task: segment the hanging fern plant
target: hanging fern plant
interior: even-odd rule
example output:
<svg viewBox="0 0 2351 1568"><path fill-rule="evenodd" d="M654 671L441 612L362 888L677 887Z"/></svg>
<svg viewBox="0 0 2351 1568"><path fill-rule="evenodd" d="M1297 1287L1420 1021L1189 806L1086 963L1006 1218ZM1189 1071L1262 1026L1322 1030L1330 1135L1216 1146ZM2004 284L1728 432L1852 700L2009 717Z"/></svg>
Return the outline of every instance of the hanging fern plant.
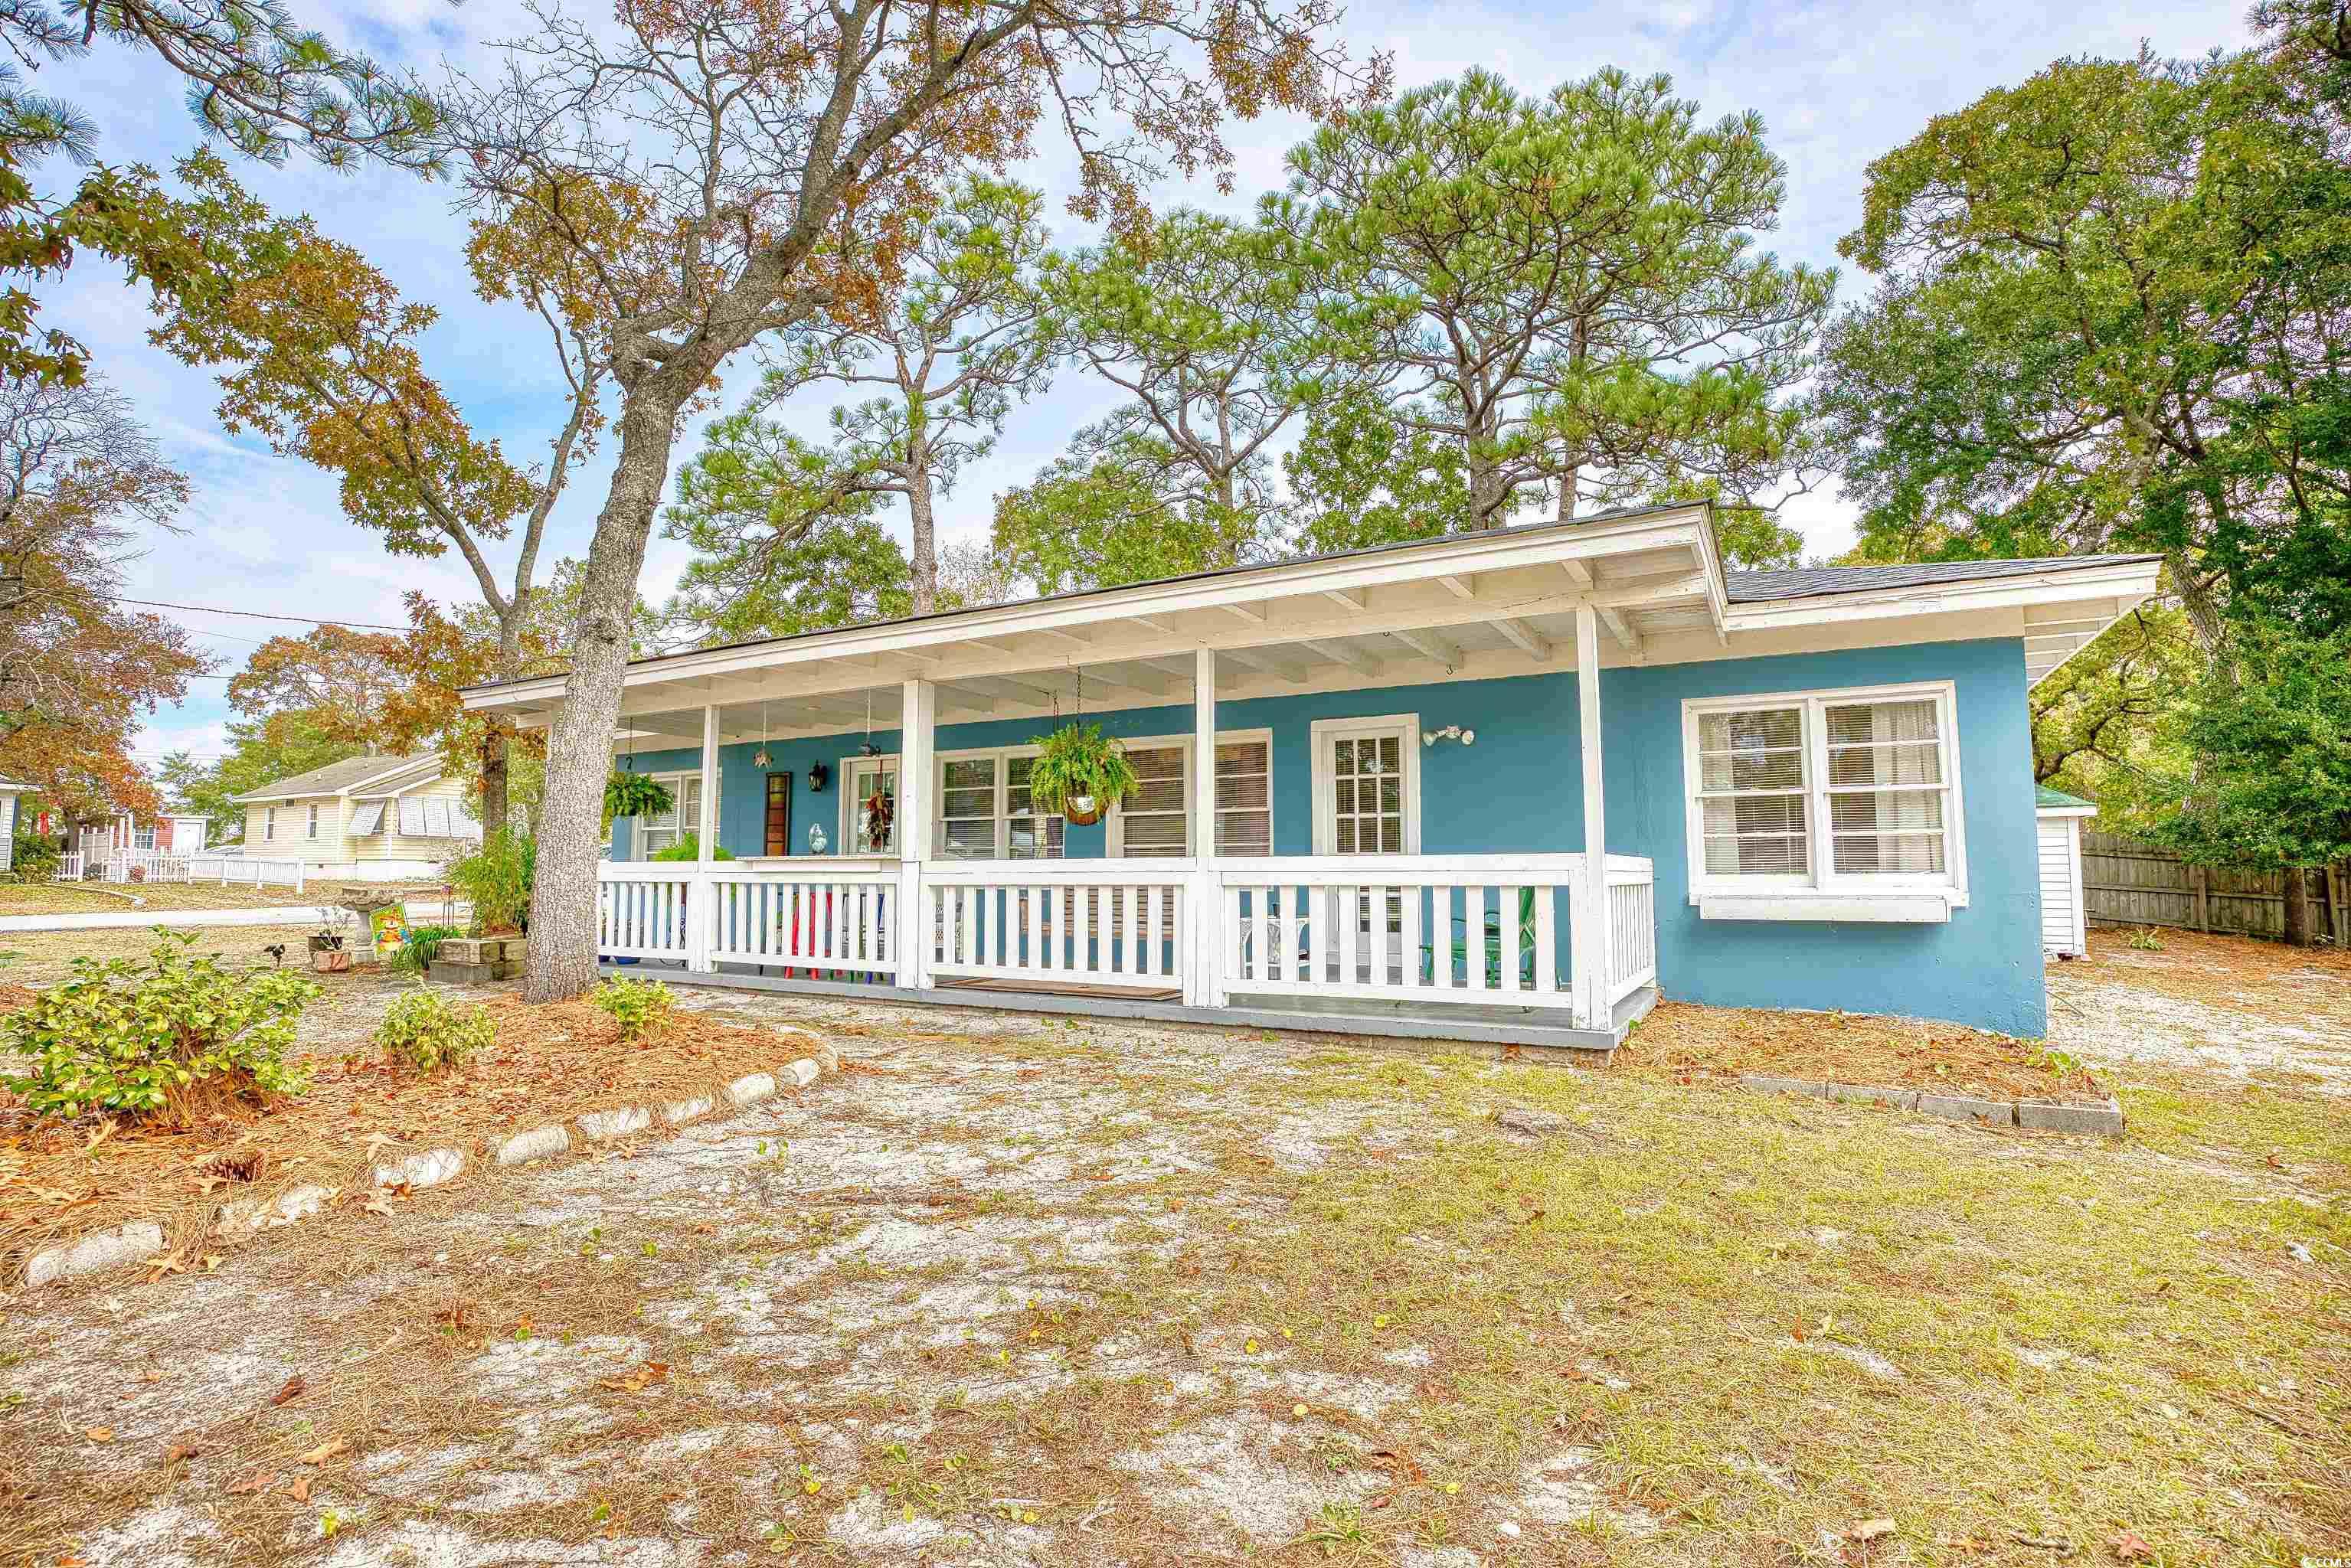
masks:
<svg viewBox="0 0 2351 1568"><path fill-rule="evenodd" d="M649 775L616 770L609 774L604 795L603 813L608 822L615 819L661 815L672 810L674 802L671 789Z"/></svg>
<svg viewBox="0 0 2351 1568"><path fill-rule="evenodd" d="M1099 725L1073 722L1031 742L1041 748L1030 766L1029 785L1032 800L1040 810L1061 812L1072 824L1088 825L1095 822L1113 801L1122 800L1138 788L1139 779L1119 739L1103 737Z"/></svg>

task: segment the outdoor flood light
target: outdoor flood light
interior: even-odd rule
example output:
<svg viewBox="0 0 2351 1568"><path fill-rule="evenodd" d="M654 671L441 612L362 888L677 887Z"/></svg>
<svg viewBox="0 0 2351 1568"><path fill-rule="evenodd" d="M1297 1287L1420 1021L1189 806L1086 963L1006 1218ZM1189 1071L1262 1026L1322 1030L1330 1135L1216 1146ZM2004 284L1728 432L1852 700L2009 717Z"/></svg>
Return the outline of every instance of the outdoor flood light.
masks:
<svg viewBox="0 0 2351 1568"><path fill-rule="evenodd" d="M1432 747L1439 741L1445 739L1456 739L1465 747L1475 746L1476 730L1451 724L1438 730L1424 731L1421 737L1425 747Z"/></svg>

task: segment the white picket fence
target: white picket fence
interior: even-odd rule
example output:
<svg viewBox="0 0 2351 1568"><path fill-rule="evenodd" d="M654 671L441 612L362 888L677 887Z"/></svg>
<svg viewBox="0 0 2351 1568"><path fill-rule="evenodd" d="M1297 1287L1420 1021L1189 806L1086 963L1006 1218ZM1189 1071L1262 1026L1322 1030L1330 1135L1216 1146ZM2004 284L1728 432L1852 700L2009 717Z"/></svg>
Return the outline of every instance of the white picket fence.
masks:
<svg viewBox="0 0 2351 1568"><path fill-rule="evenodd" d="M307 887L305 862L216 854L173 855L157 852L119 852L108 854L77 851L62 854L57 878L60 883L96 880L110 884L217 883L220 886L286 886L299 894Z"/></svg>
<svg viewBox="0 0 2351 1568"><path fill-rule="evenodd" d="M704 972L728 964L783 970L788 977L864 978L918 988L954 979L1177 993L1196 1005L1219 1006L1234 996L1525 1008L1567 1012L1587 1026L1656 977L1654 868L1642 857L1608 856L1604 910L1587 915L1580 854L1024 861L899 862L811 857L786 867L612 862L599 867L599 949L604 958L669 962ZM1605 919L1606 972L1584 976L1576 943Z"/></svg>

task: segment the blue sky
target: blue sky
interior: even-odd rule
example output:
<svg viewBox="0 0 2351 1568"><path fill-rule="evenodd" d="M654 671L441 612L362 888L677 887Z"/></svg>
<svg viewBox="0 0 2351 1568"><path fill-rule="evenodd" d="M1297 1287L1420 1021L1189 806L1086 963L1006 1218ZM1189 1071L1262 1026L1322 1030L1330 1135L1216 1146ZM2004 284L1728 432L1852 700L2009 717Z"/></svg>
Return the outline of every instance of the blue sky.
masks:
<svg viewBox="0 0 2351 1568"><path fill-rule="evenodd" d="M1809 4L1690 0L1646 6L1356 4L1343 26L1353 48L1391 50L1403 85L1437 80L1482 65L1533 93L1611 63L1637 73L1663 71L1709 116L1755 109L1790 173L1781 231L1769 243L1785 257L1830 267L1836 239L1857 221L1865 165L1940 113L2067 55L2194 54L2245 42L2242 0L2053 7L2031 0L1903 7L1843 0ZM47 294L47 319L89 344L96 365L134 400L196 490L180 537L159 536L131 573L132 596L299 615L397 623L401 594L413 586L447 600L473 595L471 578L455 562L395 559L341 517L329 477L219 429L211 380L148 345L146 306L100 261L86 261ZM308 211L328 232L362 249L406 294L441 308L427 360L473 420L525 460L543 451L561 415L560 388L536 323L513 308L485 306L472 297L448 191L372 168L338 175L297 160L277 170L245 164L238 174L278 211ZM384 60L436 74L441 62L483 63L490 42L523 30L528 18L511 0L380 0L325 5L292 0L301 19ZM166 164L196 142L177 78L123 51L101 47L90 59L43 70L37 87L80 101L100 120L102 159ZM970 468L941 511L948 536L986 533L994 493L1026 480L1112 402L1102 386L1072 371L1016 414L991 458ZM1160 199L1242 210L1280 182L1282 155L1302 132L1297 120L1272 119L1231 130L1239 162L1235 196L1171 184ZM223 680L198 680L189 701L157 715L137 748L148 761L174 747L214 756L223 748ZM584 552L605 476L594 465L580 475L557 511L547 558ZM1851 538L1846 509L1833 493L1801 498L1789 513L1814 552L1835 551ZM279 626L188 614L225 673ZM643 588L657 601L683 566L680 547L655 541ZM1050 155L1023 175L1057 195L1067 190L1067 161ZM1091 237L1055 202L1056 242L1079 245ZM827 398L814 397L789 411L820 435ZM1847 272L1841 291L1853 298L1866 282ZM734 371L735 389L755 379L747 361Z"/></svg>

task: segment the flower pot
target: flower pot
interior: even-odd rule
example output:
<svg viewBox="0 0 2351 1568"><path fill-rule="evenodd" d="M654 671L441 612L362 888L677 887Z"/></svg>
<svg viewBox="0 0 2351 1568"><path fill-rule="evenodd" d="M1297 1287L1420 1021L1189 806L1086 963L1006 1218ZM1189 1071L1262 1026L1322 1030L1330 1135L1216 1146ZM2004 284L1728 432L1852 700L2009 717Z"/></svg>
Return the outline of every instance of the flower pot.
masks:
<svg viewBox="0 0 2351 1568"><path fill-rule="evenodd" d="M1092 825L1100 821L1101 813L1096 798L1090 794L1073 794L1065 801L1064 815L1069 822L1079 825Z"/></svg>
<svg viewBox="0 0 2351 1568"><path fill-rule="evenodd" d="M311 955L313 970L321 973L342 973L350 970L351 955L348 951L331 949L314 951Z"/></svg>

